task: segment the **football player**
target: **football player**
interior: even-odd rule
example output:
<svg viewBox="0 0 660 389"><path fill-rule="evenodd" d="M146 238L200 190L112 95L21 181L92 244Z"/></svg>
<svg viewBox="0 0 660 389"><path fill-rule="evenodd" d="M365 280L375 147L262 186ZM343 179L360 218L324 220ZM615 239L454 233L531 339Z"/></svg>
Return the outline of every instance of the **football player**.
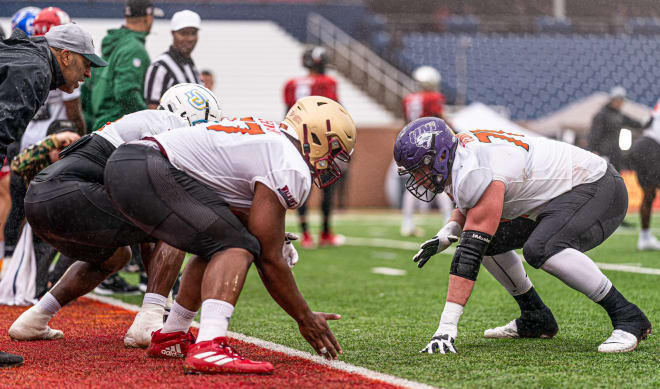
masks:
<svg viewBox="0 0 660 389"><path fill-rule="evenodd" d="M600 305L606 310L614 328L610 337L597 348L599 352L631 352L651 331L651 324L643 312L620 293L584 252L597 246L613 233L625 216L628 202L627 191L623 180L613 167L596 155L571 145L540 137L529 137L501 131L478 130L456 134L441 119L422 118L409 123L399 134L394 145L394 156L398 166L410 176L406 188L419 198L429 199L444 190L452 196L457 206L449 222L434 239L424 244L414 259L421 267L436 253L446 248L460 235L460 241L450 268L449 289L438 329L422 352L435 353L457 352L454 343L458 333L458 321L470 296L484 256L515 255L512 250L521 248L528 263L551 274ZM528 282L524 269L510 273L512 283L522 285ZM518 321L514 320L506 326L512 332L517 332ZM501 219L512 220L502 224Z"/></svg>
<svg viewBox="0 0 660 389"><path fill-rule="evenodd" d="M337 89L337 83L334 78L326 74L326 70L329 60L325 48L318 46L306 48L302 57L302 64L309 71L307 76L294 78L287 81L284 88L284 99L287 111L301 98L309 96L323 96L338 102ZM326 187L323 191L321 208L323 217L322 231L319 237L319 246L341 246L345 240L344 236L331 232L330 224L334 187ZM307 203L305 202L298 209L299 218L302 232L301 247L310 249L315 247L314 240L308 229L307 216Z"/></svg>
<svg viewBox="0 0 660 389"><path fill-rule="evenodd" d="M403 100L403 111L407 123L421 117L436 117L444 119L443 112L443 107L445 100L444 95L439 92L441 77L440 73L434 68L429 66L423 66L416 69L413 73L413 78L417 83L419 91L405 96ZM416 206L424 206L425 204L420 202L410 193L407 191L403 193L402 210L402 222L400 232L402 236L406 236L421 235L422 231L416 227L413 216ZM442 213L445 221L448 220L453 209L453 204L446 194L441 194L435 197L438 208Z"/></svg>
<svg viewBox="0 0 660 389"><path fill-rule="evenodd" d="M125 216L150 235L182 250L195 254L185 267L177 299L162 330L154 332L148 352L150 356L185 357L184 371L188 373L272 373L272 363L244 359L229 344L225 334L250 265L254 262L265 286L273 298L297 323L301 333L319 355L334 359L342 351L326 321L340 319L339 315L311 311L297 287L292 273L283 256L285 215L287 210L299 207L307 198L313 180L321 189L331 185L343 175L338 161L348 162L356 141L356 130L351 116L334 100L318 96L301 98L290 110L281 124L252 117L238 119L224 119L217 123L200 124L189 129L177 129L119 147L109 160L105 172L105 185L113 201ZM188 328L201 306L201 324L196 342Z"/></svg>
<svg viewBox="0 0 660 389"><path fill-rule="evenodd" d="M63 332L49 327L48 323L63 305L91 291L106 278L123 267L130 258L129 244L142 244L144 258L160 258L144 263L150 274L148 287L141 309L123 340L128 347L148 347L152 331L162 327L166 298L178 275L185 254L162 243L153 248L151 243L157 241L130 222L113 206L103 185L104 168L110 155L122 144L164 132L174 128L188 127L198 123L220 119L221 113L217 98L212 92L197 84L179 84L169 89L163 96L158 110L144 110L127 115L82 138L61 153L62 159L51 165L36 176L29 186L25 200L26 217L35 233L65 255L77 260L54 287L35 305L23 313L12 325L9 331L10 337L15 340L56 339L63 337Z"/></svg>
<svg viewBox="0 0 660 389"><path fill-rule="evenodd" d="M630 160L633 169L636 173L638 181L643 190L643 197L640 209L641 229L639 238L637 244L637 249L641 251L648 250L660 250L660 241L651 233L650 226L652 209L653 203L656 197L656 192L660 185L660 99L653 110L653 120L648 128L644 131L642 136L637 139L630 150Z"/></svg>

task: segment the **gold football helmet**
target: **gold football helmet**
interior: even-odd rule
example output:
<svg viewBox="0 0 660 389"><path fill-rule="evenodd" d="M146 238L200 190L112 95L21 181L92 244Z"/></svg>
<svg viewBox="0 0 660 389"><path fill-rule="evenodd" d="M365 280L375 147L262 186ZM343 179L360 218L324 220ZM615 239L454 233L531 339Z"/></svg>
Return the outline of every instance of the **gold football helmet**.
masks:
<svg viewBox="0 0 660 389"><path fill-rule="evenodd" d="M321 188L325 188L338 180L342 176L342 171L336 160L348 163L353 151L356 139L356 127L349 113L337 102L329 98L318 96L310 96L299 99L289 111L281 124L282 130L299 141L301 146L301 153L310 166L315 183Z"/></svg>

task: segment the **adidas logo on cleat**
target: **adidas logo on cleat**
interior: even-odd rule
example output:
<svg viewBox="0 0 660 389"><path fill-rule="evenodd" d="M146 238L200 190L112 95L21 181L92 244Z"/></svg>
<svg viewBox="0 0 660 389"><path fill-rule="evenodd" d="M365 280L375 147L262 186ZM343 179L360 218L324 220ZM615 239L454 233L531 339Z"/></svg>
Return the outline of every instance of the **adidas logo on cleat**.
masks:
<svg viewBox="0 0 660 389"><path fill-rule="evenodd" d="M175 344L177 345L170 346L162 350L161 351L161 355L162 354L169 357L182 357L186 356L181 352L180 344Z"/></svg>

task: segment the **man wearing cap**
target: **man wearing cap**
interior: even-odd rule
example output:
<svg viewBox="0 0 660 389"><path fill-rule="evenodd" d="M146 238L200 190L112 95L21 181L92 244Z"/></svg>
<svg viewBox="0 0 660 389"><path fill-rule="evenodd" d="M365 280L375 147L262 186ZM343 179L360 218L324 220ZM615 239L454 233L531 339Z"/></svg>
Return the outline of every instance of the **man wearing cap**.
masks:
<svg viewBox="0 0 660 389"><path fill-rule="evenodd" d="M111 65L106 68L95 70L91 83L87 83L83 86L82 95L83 107L88 123L92 130L102 127L105 123L114 121L127 114L147 108L143 95L144 75L150 64L150 59L145 48L145 40L152 27L154 16L162 16L162 10L155 8L150 0L127 0L124 7L125 25L117 29L111 29L103 40L101 48L103 58Z"/></svg>
<svg viewBox="0 0 660 389"><path fill-rule="evenodd" d="M604 157L615 167L617 171L621 171L623 159L619 143L620 130L624 128L640 130L644 125L622 113L621 110L626 98L626 91L623 87L617 86L610 91L608 102L603 107L593 118L589 138L589 150Z"/></svg>
<svg viewBox="0 0 660 389"><path fill-rule="evenodd" d="M201 25L201 17L196 13L187 9L174 13L170 23L173 38L173 42L168 51L159 56L150 66L145 77L145 98L149 109L157 109L162 94L173 85L184 83L192 83L201 84L200 75L191 57L198 40L198 31Z"/></svg>
<svg viewBox="0 0 660 389"><path fill-rule="evenodd" d="M107 63L96 55L91 35L80 26L72 24L53 27L45 36L29 39L23 31L15 30L7 40L0 40L0 162L4 159L8 145L21 136L27 125L47 98L49 90L60 89L70 94L86 77L90 77L90 68L107 66ZM0 367L23 365L23 358L16 355L0 352Z"/></svg>

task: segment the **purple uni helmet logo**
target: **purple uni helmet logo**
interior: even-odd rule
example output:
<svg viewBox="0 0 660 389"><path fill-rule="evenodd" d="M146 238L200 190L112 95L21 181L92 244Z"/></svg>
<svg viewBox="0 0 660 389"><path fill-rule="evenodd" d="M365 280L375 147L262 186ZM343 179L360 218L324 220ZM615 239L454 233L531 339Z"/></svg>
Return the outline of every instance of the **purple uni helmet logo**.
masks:
<svg viewBox="0 0 660 389"><path fill-rule="evenodd" d="M451 171L457 144L457 139L453 132L442 119L432 117L424 117L412 121L402 129L396 139L394 147L394 157L399 169L399 175L409 175L405 187L415 196L425 201L431 201L437 193L442 192Z"/></svg>

